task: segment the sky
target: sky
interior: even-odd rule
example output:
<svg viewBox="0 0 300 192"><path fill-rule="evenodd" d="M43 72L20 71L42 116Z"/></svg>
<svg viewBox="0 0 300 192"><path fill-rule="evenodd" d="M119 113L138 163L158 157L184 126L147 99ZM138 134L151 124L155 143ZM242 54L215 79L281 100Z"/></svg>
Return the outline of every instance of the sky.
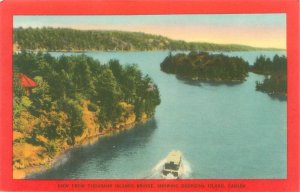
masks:
<svg viewBox="0 0 300 192"><path fill-rule="evenodd" d="M115 30L141 32L165 36L175 40L184 40L190 42L206 42L224 44L241 44L260 47L286 48L286 14L199 14L197 15L134 15L102 16L14 16L14 27L57 27L70 28L84 30Z"/></svg>

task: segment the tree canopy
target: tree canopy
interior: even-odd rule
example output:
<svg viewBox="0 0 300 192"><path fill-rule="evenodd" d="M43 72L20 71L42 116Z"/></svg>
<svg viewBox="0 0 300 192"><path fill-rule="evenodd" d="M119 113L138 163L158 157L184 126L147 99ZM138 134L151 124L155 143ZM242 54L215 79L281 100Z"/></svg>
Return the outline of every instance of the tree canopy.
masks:
<svg viewBox="0 0 300 192"><path fill-rule="evenodd" d="M158 35L153 35L140 32L113 31L105 30L78 30L66 28L53 28L49 27L37 28L15 28L13 34L14 45L22 50L51 51L84 51L88 50L111 51L153 50L190 50L213 51L240 51L263 50L276 50L271 48L265 49L242 45L230 44L225 45L221 44L194 42L191 43L180 40L174 40Z"/></svg>
<svg viewBox="0 0 300 192"><path fill-rule="evenodd" d="M220 81L244 81L248 73L248 63L241 58L237 57L232 57L226 56L222 54L211 54L207 52L199 52L193 51L188 54L180 53L174 55L173 56L171 52L164 60L161 64L161 70L167 73L175 74L180 77L199 80Z"/></svg>
<svg viewBox="0 0 300 192"><path fill-rule="evenodd" d="M132 65L122 66L118 60L112 60L107 64L100 64L99 61L85 55L53 57L49 54L26 52L13 55L14 69L14 74L23 73L34 79L38 85L32 92L29 96L25 94L16 76L14 80L14 129L21 129L25 126L21 122L24 114L25 113L38 121L32 129L32 143L36 134L40 134L51 140L59 139L68 141L69 144L74 144L74 138L82 134L84 130L85 126L82 120L82 100L89 100L91 109L97 113L98 118L98 122L103 129L107 124L113 124L121 118L122 114L122 109L118 103L125 102L134 106L137 119L138 121L144 112L149 118L153 116L156 107L160 102L159 90L150 77L143 75L136 65ZM150 87L154 87L153 89L149 90Z"/></svg>
<svg viewBox="0 0 300 192"><path fill-rule="evenodd" d="M262 91L267 93L271 95L286 95L287 93L287 60L286 56L282 55L282 56L275 55L272 59L266 57L262 55L262 56L258 57L255 62L253 66L250 70L255 73L265 75L265 79L261 82L256 82L256 88L258 91Z"/></svg>

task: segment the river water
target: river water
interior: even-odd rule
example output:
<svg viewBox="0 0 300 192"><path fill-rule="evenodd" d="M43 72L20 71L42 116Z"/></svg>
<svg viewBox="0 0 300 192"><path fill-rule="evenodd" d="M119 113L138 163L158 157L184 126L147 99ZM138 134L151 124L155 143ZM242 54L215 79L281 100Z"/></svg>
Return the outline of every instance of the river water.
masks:
<svg viewBox="0 0 300 192"><path fill-rule="evenodd" d="M37 179L128 179L158 178L160 163L172 149L180 150L183 154L186 169L185 178L213 179L256 178L286 178L286 134L287 130L286 101L274 98L255 90L255 82L264 78L263 76L250 73L247 79L244 83L234 85L201 83L193 83L177 79L174 75L166 74L160 71L160 63L170 53L166 51L154 51L152 52L90 52L84 53L104 63L111 59L118 59L123 64L137 63L144 74L148 74L152 77L159 88L162 102L157 108L155 117L145 125L139 125L135 128L111 137L102 138L95 144L76 148L67 152L53 168L44 172L31 177ZM286 52L230 52L224 54L242 57L252 65L256 57L262 54L272 58L275 53L282 55ZM80 53L50 53L54 56L76 54Z"/></svg>

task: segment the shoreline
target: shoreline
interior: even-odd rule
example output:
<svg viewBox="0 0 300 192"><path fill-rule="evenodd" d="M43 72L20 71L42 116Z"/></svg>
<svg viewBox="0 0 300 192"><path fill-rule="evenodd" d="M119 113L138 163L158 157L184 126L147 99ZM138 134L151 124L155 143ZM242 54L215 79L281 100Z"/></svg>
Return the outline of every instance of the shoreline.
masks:
<svg viewBox="0 0 300 192"><path fill-rule="evenodd" d="M184 81L190 83L205 83L215 85L219 85L224 84L231 85L240 84L246 81L246 78L242 80L233 79L231 80L226 79L226 80L218 78L220 79L217 79L201 78L194 78L178 76L177 74L174 74L178 80Z"/></svg>
<svg viewBox="0 0 300 192"><path fill-rule="evenodd" d="M25 50L20 49L17 49L13 50L13 53L16 53L24 51L33 52L54 52L73 53L77 53L96 52L151 52L160 51L164 51L177 52L175 51L182 52L189 52L193 50L177 50L163 49L159 49L141 50L136 49L134 50L102 50L92 49L76 50L78 49L72 50L66 50L64 49L60 50L56 50L38 49L34 50L28 49L23 49ZM281 50L263 49L261 50L259 49L255 50L214 50L199 50L197 51L212 52L242 52L261 51L267 51L265 52L277 51L286 52L286 50Z"/></svg>
<svg viewBox="0 0 300 192"><path fill-rule="evenodd" d="M34 164L29 167L27 167L23 169L15 169L13 166L13 179L30 179L30 176L38 174L38 173L46 171L54 167L61 158L71 150L75 148L82 147L88 145L92 145L96 143L100 139L104 137L108 137L121 133L121 132L130 130L134 128L139 124L143 124L151 120L151 118L145 117L140 120L133 123L127 124L123 126L110 127L97 134L91 135L82 139L73 145L66 148L59 152L53 157L48 157L48 161L43 164L36 165Z"/></svg>

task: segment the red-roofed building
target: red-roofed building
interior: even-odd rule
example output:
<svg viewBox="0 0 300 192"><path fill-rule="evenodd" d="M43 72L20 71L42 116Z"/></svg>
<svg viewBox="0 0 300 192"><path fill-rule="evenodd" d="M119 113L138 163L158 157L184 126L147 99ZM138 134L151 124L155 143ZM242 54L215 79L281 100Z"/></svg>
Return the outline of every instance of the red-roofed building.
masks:
<svg viewBox="0 0 300 192"><path fill-rule="evenodd" d="M20 84L22 88L23 87L25 89L26 95L30 95L32 88L36 87L39 85L36 82L24 74L20 73L19 72L18 76L20 80Z"/></svg>

